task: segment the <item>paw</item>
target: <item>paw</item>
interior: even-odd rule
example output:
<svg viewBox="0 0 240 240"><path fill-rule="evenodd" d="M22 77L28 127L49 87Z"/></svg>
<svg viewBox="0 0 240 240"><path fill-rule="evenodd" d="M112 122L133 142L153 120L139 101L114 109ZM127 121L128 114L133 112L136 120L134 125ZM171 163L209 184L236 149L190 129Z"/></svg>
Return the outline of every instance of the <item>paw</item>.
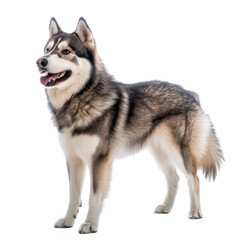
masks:
<svg viewBox="0 0 240 240"><path fill-rule="evenodd" d="M171 210L172 209L168 206L164 204L160 205L156 208L154 213L163 214L168 214Z"/></svg>
<svg viewBox="0 0 240 240"><path fill-rule="evenodd" d="M59 219L55 224L54 227L57 228L69 228L73 226L74 224L75 218L63 218Z"/></svg>
<svg viewBox="0 0 240 240"><path fill-rule="evenodd" d="M191 209L188 216L189 219L201 219L203 216L202 212L200 211L202 210L196 209Z"/></svg>
<svg viewBox="0 0 240 240"><path fill-rule="evenodd" d="M79 233L81 234L96 233L97 231L97 226L96 228L93 224L89 223L84 223L80 226Z"/></svg>

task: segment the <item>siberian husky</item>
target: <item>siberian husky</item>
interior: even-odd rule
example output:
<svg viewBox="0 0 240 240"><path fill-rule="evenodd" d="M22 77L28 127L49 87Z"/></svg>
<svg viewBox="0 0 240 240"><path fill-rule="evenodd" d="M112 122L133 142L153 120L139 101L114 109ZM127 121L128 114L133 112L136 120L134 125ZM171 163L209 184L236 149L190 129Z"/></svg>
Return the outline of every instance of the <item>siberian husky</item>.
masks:
<svg viewBox="0 0 240 240"><path fill-rule="evenodd" d="M76 218L81 201L81 194L86 168L88 168L91 176L91 185L88 214L85 222L81 225L79 233L83 234L97 232L101 209L109 188L113 159L117 157L136 152L147 146L151 150L166 178L168 190L165 200L155 209L155 213L169 213L173 206L178 187L179 178L176 171L177 167L186 176L190 192L190 203L189 219L196 219L202 218L199 195L199 180L196 171L201 168L206 178L215 179L218 170L223 159L223 155L210 118L202 111L197 93L183 89L181 86L162 81L151 81L132 84L125 84L115 81L111 75L107 72L98 55L95 40L89 27L84 18L80 18L74 33L64 33L54 18L51 18L49 29L50 37L44 49L44 55L37 60L37 65L42 76L40 80L45 87L47 97L52 116L59 133L59 142L66 157L68 169L70 186L70 201L65 217L58 220L55 224L55 228L65 228L72 227Z"/></svg>

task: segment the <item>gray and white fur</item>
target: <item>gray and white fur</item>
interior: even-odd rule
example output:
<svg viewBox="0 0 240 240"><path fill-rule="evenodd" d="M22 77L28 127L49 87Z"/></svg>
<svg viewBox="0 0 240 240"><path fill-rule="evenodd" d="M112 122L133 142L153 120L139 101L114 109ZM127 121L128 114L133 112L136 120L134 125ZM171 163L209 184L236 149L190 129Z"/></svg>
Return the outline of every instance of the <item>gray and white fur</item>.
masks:
<svg viewBox="0 0 240 240"><path fill-rule="evenodd" d="M59 141L67 160L70 186L70 199L68 209L65 217L58 220L55 224L56 228L72 227L76 218L81 201L81 194L86 168L88 168L91 178L91 188L89 202L89 208L86 220L81 226L79 232L83 234L97 232L100 214L104 199L107 195L111 178L113 159L133 153L147 147L151 150L166 178L168 191L164 202L156 208L155 213L169 213L173 206L177 191L179 178L175 168L180 169L186 177L189 187L191 204L188 218L197 219L202 217L199 195L199 180L196 172L200 167L207 178L215 179L217 172L223 159L223 155L210 118L202 111L197 93L183 89L181 86L162 81L151 81L132 84L125 84L115 81L112 76L108 74L97 53L96 44L91 31L84 18L80 18L75 32L69 34L62 31L55 19L52 17L49 28L50 37L44 49L44 56L37 60L38 67L42 75L41 82L45 87L47 98L54 122L59 132Z"/></svg>

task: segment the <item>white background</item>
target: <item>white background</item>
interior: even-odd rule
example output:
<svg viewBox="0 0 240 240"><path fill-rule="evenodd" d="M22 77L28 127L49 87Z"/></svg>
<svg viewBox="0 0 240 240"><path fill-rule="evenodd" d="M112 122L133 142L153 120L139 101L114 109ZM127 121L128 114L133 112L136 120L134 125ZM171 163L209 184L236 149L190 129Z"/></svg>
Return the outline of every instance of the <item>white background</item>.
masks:
<svg viewBox="0 0 240 240"><path fill-rule="evenodd" d="M239 157L240 116L239 112L240 48L240 12L239 1L226 0L180 1L88 1L44 1L15 1L2 1L0 8L1 41L0 110L0 147L0 239L164 239L239 239L239 231L239 182L240 168ZM80 210L75 226L70 229L54 229L53 224L59 218L64 216L68 201L68 181L65 160L57 141L57 132L52 124L43 87L40 83L40 76L35 61L43 55L43 48L48 38L49 20L54 16L64 31L73 32L80 17L85 17L96 39L99 53L109 71L118 80L127 83L156 79L173 82L199 93L203 109L210 114L225 154L226 161L214 183L206 181L200 172L202 206L204 218L196 221L188 219L189 201L187 184L182 175L175 205L171 213L167 215L157 215L153 214L155 208L164 198L166 190L164 178L148 152L144 151L138 154L116 162L114 168L111 189L102 214L98 233L84 236L78 234L78 228L85 219L87 210L89 188L87 179L83 193L83 206Z"/></svg>

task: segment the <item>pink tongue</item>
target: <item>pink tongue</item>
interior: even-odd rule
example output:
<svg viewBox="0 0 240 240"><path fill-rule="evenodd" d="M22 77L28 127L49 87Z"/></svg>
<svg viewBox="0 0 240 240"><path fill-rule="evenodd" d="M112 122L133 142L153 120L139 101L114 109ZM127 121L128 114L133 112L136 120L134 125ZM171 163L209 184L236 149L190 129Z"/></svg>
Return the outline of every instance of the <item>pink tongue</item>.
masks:
<svg viewBox="0 0 240 240"><path fill-rule="evenodd" d="M58 79L59 73L55 74L53 74L49 73L48 75L40 78L41 84L45 85L46 86L50 79L54 81L56 81L57 77Z"/></svg>

